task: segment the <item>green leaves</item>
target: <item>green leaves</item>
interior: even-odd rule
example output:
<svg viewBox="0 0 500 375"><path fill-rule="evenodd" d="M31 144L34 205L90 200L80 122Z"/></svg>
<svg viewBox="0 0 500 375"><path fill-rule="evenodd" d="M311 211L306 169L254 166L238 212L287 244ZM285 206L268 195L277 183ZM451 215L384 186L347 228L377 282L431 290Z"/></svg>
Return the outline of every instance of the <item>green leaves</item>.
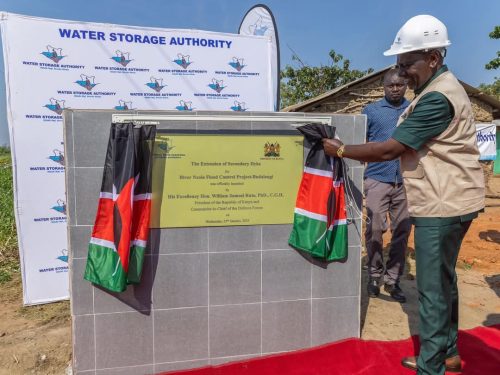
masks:
<svg viewBox="0 0 500 375"><path fill-rule="evenodd" d="M14 273L19 272L19 260L17 242L17 238L14 215L13 198L13 191L12 170L10 150L0 146L0 285L9 281Z"/></svg>
<svg viewBox="0 0 500 375"><path fill-rule="evenodd" d="M493 39L500 39L500 26L495 26L493 31L489 34L489 37Z"/></svg>
<svg viewBox="0 0 500 375"><path fill-rule="evenodd" d="M310 99L361 77L372 72L371 68L366 71L354 70L350 70L350 60L343 58L345 57L331 49L329 56L331 61L330 65L325 66L313 67L304 64L300 58L294 53L291 60L299 63L301 67L294 67L287 65L281 72L281 84L280 88L281 94L281 108L291 105Z"/></svg>
<svg viewBox="0 0 500 375"><path fill-rule="evenodd" d="M487 94L495 97L500 101L500 78L495 76L495 81L491 84L484 84L484 83L479 86L479 89ZM500 51L496 51L496 58L493 59L488 63L484 66L488 70L494 70L500 68ZM492 39L500 39L500 26L495 26L493 31L488 35Z"/></svg>
<svg viewBox="0 0 500 375"><path fill-rule="evenodd" d="M500 67L500 51L497 51L496 55L497 57L493 59L488 63L484 67L488 70L494 70ZM500 26L495 26L493 31L488 36L492 39L500 39Z"/></svg>

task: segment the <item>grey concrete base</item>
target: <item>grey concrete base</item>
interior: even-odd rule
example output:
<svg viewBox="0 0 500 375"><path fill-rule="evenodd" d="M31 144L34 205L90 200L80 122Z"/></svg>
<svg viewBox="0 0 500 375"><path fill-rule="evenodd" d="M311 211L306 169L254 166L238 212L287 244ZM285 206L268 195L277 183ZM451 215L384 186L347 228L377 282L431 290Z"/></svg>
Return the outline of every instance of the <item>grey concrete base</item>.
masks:
<svg viewBox="0 0 500 375"><path fill-rule="evenodd" d="M92 111L74 110L65 113L65 152L66 166L71 289L71 305L73 328L73 370L75 374L150 374L222 363L315 346L349 337L359 337L360 319L360 262L362 222L360 217L352 214L349 226L349 254L346 262L325 264L310 259L287 245L291 225L279 225L160 229L152 230L141 285L129 287L125 293L111 293L93 286L82 278L86 260L86 250L95 216L112 111ZM364 141L365 117L333 115L333 123L347 143ZM361 205L363 165L355 164L350 167L349 178L353 185L357 207ZM266 129L290 131L288 123L270 121ZM262 123L231 124L232 128L262 130ZM195 121L183 123L186 128L202 132L205 123ZM283 115L291 119L307 115L295 113ZM267 113L246 113L250 116L271 116ZM218 127L213 122L205 125L212 130Z"/></svg>

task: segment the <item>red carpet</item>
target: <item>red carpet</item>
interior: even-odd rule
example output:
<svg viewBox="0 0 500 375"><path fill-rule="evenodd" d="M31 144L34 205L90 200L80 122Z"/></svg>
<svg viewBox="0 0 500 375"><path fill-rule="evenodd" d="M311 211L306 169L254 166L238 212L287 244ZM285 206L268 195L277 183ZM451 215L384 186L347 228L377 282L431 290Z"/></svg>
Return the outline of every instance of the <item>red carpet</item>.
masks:
<svg viewBox="0 0 500 375"><path fill-rule="evenodd" d="M221 365L188 370L164 373L162 374L197 375L344 375L410 375L416 372L403 368L400 364L400 359L405 356L414 355L419 342L415 336L409 339L398 341L366 341L358 339L349 339L309 349L264 357ZM458 346L463 362L463 370L462 375L500 375L500 325L488 327L481 327L459 332Z"/></svg>

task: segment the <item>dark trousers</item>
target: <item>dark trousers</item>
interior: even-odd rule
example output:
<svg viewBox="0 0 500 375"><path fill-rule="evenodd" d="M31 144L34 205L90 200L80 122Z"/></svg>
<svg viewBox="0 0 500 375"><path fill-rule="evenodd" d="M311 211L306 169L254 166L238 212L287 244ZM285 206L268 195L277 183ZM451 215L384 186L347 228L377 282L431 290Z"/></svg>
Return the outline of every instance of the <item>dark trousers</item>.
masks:
<svg viewBox="0 0 500 375"><path fill-rule="evenodd" d="M458 254L462 241L472 221L470 221L447 224L443 218L443 224L434 226L423 226L415 225L415 243L417 278L417 286L419 294L419 322L420 352L417 363L418 367L417 374L436 375L441 375L445 373L444 360L458 354L457 345L458 319L458 299L457 278L455 270Z"/></svg>
<svg viewBox="0 0 500 375"><path fill-rule="evenodd" d="M398 282L400 277L403 273L405 265L405 255L410 228L409 214L408 214L405 190L402 184L397 185L380 182L370 178L366 178L364 184L364 189L366 200L366 208L368 217L365 234L365 244L368 255L368 270L370 278L379 278L384 277L384 282L388 284L394 284ZM392 236L388 260L385 266L383 261L383 233L388 229L387 218L389 214L391 232Z"/></svg>

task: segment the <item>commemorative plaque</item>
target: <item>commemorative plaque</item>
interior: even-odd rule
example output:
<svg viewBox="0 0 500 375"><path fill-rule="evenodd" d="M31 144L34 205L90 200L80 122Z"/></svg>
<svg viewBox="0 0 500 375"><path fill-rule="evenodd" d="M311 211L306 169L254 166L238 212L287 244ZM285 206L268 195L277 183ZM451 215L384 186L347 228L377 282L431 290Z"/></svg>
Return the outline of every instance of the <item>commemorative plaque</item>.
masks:
<svg viewBox="0 0 500 375"><path fill-rule="evenodd" d="M151 227L158 228L278 224L292 223L296 197L303 167L303 136L277 135L170 135L157 135L154 148L153 163L153 190Z"/></svg>

